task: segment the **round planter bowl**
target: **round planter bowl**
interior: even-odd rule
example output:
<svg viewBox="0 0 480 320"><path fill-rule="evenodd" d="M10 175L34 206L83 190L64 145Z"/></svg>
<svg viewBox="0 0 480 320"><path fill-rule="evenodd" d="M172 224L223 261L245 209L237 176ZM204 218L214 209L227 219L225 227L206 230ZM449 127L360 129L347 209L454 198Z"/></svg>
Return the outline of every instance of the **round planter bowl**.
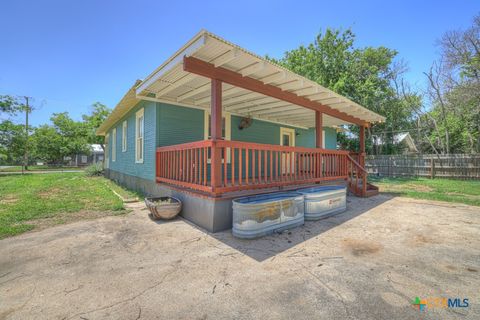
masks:
<svg viewBox="0 0 480 320"><path fill-rule="evenodd" d="M182 207L182 203L179 199L172 197L145 197L145 203L151 214L154 220L159 220L157 219L169 220L175 218L180 212ZM167 200L171 200L168 204L167 202L161 203L157 203L157 201L162 202Z"/></svg>

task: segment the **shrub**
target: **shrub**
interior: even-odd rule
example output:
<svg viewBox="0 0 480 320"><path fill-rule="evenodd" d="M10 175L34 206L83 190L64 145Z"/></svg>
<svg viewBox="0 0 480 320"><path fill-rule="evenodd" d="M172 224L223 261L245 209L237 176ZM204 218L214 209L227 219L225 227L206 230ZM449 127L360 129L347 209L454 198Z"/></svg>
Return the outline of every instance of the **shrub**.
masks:
<svg viewBox="0 0 480 320"><path fill-rule="evenodd" d="M85 168L85 172L87 176L99 176L103 175L104 170L103 167L103 163L101 162L97 162Z"/></svg>

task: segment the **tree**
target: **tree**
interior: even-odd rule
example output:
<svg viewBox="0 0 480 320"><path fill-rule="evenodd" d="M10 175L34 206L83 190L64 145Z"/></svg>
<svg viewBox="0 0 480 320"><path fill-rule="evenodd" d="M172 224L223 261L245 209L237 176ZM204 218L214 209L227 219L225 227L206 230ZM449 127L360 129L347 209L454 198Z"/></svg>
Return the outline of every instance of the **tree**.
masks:
<svg viewBox="0 0 480 320"><path fill-rule="evenodd" d="M0 95L0 116L3 112L3 114L7 114L11 115L16 113L20 109L21 105L21 104L18 99L12 96L8 95Z"/></svg>
<svg viewBox="0 0 480 320"><path fill-rule="evenodd" d="M24 153L25 137L25 133L23 125L14 124L14 123L8 120L0 122L0 158L1 162L8 164L16 164L21 163Z"/></svg>
<svg viewBox="0 0 480 320"><path fill-rule="evenodd" d="M407 100L395 90L394 81L400 78L405 69L394 63L397 51L384 47L376 47L355 48L355 35L350 28L344 31L328 29L324 34L320 33L313 43L287 52L283 58L274 61L297 73L302 75L386 117L386 123L373 125L368 131L367 150L372 151L372 138L377 135L382 135L382 141L386 142L383 152L394 153L396 147L393 141L394 133L402 129L409 130L412 126L412 108L409 104L413 99ZM358 135L358 127L351 126L352 135L348 137L344 134L339 134L339 141L343 148L349 149L358 148L358 139L351 139Z"/></svg>
<svg viewBox="0 0 480 320"><path fill-rule="evenodd" d="M473 25L465 30L447 31L438 42L441 54L439 60L434 62L429 72L425 73L428 81L428 94L432 108L427 114L425 121L432 128L428 136L434 147L438 149L443 153L467 153L480 152L480 14L473 19Z"/></svg>
<svg viewBox="0 0 480 320"><path fill-rule="evenodd" d="M63 163L65 157L73 157L78 154L88 154L91 152L88 140L89 133L87 125L82 122L78 122L71 119L68 112L62 113L54 113L51 118L52 125L43 125L36 129L32 137L32 142L35 157L50 163L54 163L58 164Z"/></svg>
<svg viewBox="0 0 480 320"><path fill-rule="evenodd" d="M41 160L47 163L62 164L65 154L61 151L63 151L62 144L63 140L60 134L56 131L54 127L49 125L42 125L35 129L35 130L31 137L32 147L33 145L32 152L33 156L38 160Z"/></svg>
<svg viewBox="0 0 480 320"><path fill-rule="evenodd" d="M89 132L86 124L82 122L77 122L70 118L68 112L64 112L62 113L54 113L51 118L53 125L53 127L61 138L60 146L62 155L72 157L78 154L89 154L91 150L88 141Z"/></svg>
<svg viewBox="0 0 480 320"><path fill-rule="evenodd" d="M96 131L109 115L110 115L111 111L107 106L99 102L97 102L92 105L92 111L90 115L82 115L83 120L86 125L88 133L87 139L90 144L100 144L104 150L104 138L96 135Z"/></svg>

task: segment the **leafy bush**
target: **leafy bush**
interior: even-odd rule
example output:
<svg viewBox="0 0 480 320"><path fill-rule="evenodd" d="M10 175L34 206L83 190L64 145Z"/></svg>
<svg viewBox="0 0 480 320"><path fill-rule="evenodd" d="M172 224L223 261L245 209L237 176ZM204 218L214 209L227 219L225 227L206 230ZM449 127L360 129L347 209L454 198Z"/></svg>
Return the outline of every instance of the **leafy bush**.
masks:
<svg viewBox="0 0 480 320"><path fill-rule="evenodd" d="M102 176L104 171L102 162L98 162L86 167L85 172L87 176Z"/></svg>

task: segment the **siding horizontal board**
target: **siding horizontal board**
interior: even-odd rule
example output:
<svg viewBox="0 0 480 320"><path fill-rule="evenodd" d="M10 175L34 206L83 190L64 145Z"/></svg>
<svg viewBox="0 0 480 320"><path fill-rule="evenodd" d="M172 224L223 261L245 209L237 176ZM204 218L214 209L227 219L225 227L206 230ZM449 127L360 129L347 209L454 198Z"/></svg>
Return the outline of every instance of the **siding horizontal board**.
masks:
<svg viewBox="0 0 480 320"><path fill-rule="evenodd" d="M116 171L150 180L155 180L155 148L159 147L197 141L204 139L204 111L197 109L161 103L142 101L123 118L114 125L117 129L117 140L116 161L112 162L110 156L110 169ZM291 128L291 127L255 119L250 127L240 130L239 127L242 117L231 115L231 140L280 145L280 128L284 127ZM145 115L144 164L135 163L135 114L140 108L144 108ZM296 146L307 147L315 147L315 128L303 129L295 128L297 134L296 139ZM326 149L336 149L336 130L331 128L324 128ZM125 119L127 123L127 151L122 153L122 123ZM111 139L113 127L108 130ZM109 149L113 145L110 140ZM230 176L230 163L228 169Z"/></svg>
<svg viewBox="0 0 480 320"><path fill-rule="evenodd" d="M156 103L152 102L142 101L125 116L109 129L110 139L112 139L112 131L115 126L117 131L116 140L116 161L112 161L112 157L110 157L109 169L145 179L151 180L155 180L155 159L156 137ZM144 163L135 163L135 114L140 108L144 108ZM127 149L124 153L121 148L122 144L122 122L127 120ZM110 155L111 151L112 141L109 141Z"/></svg>

